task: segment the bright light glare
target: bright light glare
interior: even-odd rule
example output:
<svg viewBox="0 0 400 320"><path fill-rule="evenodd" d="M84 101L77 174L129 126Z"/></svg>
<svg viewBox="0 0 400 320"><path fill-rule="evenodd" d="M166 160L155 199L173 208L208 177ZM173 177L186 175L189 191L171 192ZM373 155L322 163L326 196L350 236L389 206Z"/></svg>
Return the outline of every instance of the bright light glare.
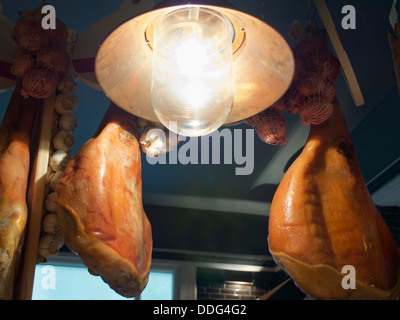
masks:
<svg viewBox="0 0 400 320"><path fill-rule="evenodd" d="M206 50L202 44L202 29L196 22L192 22L185 30L185 39L182 40L182 43L175 48L174 53L177 65L181 74L185 75L185 81L182 82L181 90L183 100L193 108L198 109L206 104L210 91L206 83L206 73L205 69L209 61Z"/></svg>
<svg viewBox="0 0 400 320"><path fill-rule="evenodd" d="M182 88L182 96L192 108L197 109L205 105L205 104L208 100L209 92L210 90L206 84L202 81L194 81L184 85Z"/></svg>
<svg viewBox="0 0 400 320"><path fill-rule="evenodd" d="M152 88L152 102L155 113L162 124L175 133L186 136L196 136L208 134L219 128L225 122L231 111L233 103L233 92L232 27L227 18L212 10L194 6L174 11L163 17L157 25L154 32ZM170 121L177 124L175 130L169 127Z"/></svg>
<svg viewBox="0 0 400 320"><path fill-rule="evenodd" d="M193 76L197 77L202 76L204 69L208 62L207 55L205 48L202 46L200 41L194 37L186 39L178 46L176 48L174 53L177 64L179 68L179 71L189 76Z"/></svg>

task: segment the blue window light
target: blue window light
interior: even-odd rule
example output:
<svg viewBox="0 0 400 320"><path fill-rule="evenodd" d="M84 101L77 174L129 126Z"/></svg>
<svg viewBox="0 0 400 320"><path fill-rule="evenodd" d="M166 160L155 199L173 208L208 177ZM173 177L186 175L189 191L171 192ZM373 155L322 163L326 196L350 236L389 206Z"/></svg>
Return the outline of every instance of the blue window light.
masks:
<svg viewBox="0 0 400 320"><path fill-rule="evenodd" d="M34 300L126 300L128 299L114 292L100 277L89 274L87 268L82 266L68 266L48 264L38 264L36 267L32 298ZM151 270L148 283L145 289L137 299L148 300L170 300L174 299L174 272L169 270Z"/></svg>

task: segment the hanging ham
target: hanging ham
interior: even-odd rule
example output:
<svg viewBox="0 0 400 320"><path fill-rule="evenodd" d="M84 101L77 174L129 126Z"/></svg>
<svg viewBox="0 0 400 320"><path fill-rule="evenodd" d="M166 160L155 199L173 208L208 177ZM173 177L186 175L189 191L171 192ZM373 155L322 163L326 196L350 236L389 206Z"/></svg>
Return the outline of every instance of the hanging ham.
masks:
<svg viewBox="0 0 400 320"><path fill-rule="evenodd" d="M126 297L134 297L141 293L147 283L151 264L152 240L151 226L144 211L142 201L141 164L140 148L138 143L136 118L111 103L95 136L85 143L68 165L63 176L56 187L56 197L58 205L58 216L64 240L71 250L75 251L81 258L92 274L99 275L114 290L119 294Z"/></svg>
<svg viewBox="0 0 400 320"><path fill-rule="evenodd" d="M25 228L28 216L26 199L30 160L29 144L36 113L38 109L39 101L33 98L24 99L21 95L21 85L19 80L16 86L5 115L0 130L0 299L13 299L13 290L18 273L24 237Z"/></svg>
<svg viewBox="0 0 400 320"><path fill-rule="evenodd" d="M399 294L399 263L394 240L390 231L374 205L363 178L343 113L337 100L334 100L334 109L331 117L320 125L311 125L308 140L302 152L285 174L274 196L270 209L268 242L270 251L277 263L288 272L300 289L312 297L319 299L396 299ZM342 285L343 278L347 275L348 266L354 269L352 274L355 287L350 289Z"/></svg>

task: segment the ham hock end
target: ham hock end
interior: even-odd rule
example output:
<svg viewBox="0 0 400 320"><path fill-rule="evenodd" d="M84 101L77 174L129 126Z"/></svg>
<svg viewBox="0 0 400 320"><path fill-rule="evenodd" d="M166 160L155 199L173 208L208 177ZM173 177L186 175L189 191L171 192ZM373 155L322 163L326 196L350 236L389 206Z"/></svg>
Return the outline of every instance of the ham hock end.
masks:
<svg viewBox="0 0 400 320"><path fill-rule="evenodd" d="M147 284L151 264L152 242L152 235L151 226L144 211L142 201L141 164L140 149L137 137L136 118L111 103L94 137L85 143L69 163L63 176L56 187L56 197L58 205L57 212L64 240L68 247L79 255L91 274L100 276L114 291L125 297L134 297L139 295Z"/></svg>

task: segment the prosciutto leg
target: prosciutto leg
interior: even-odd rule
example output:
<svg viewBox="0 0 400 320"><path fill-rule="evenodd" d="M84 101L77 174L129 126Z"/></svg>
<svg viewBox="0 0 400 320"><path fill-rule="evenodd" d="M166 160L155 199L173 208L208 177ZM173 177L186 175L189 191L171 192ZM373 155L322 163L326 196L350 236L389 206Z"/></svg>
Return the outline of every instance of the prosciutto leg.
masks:
<svg viewBox="0 0 400 320"><path fill-rule="evenodd" d="M137 296L147 284L151 261L152 243L151 226L144 211L142 201L141 166L140 148L137 138L137 129L136 118L111 103L95 136L85 143L68 165L63 176L56 187L56 197L58 205L58 216L64 240L70 249L78 253L92 274L99 275L111 288L122 296L129 297Z"/></svg>
<svg viewBox="0 0 400 320"><path fill-rule="evenodd" d="M288 272L299 288L312 297L318 299L397 299L400 291L399 260L394 239L388 227L375 206L363 178L346 120L336 98L332 116L322 124L311 126L308 139L301 153L285 174L274 196L270 209L268 242L270 251L278 265ZM351 277L354 287L349 288L343 284Z"/></svg>
<svg viewBox="0 0 400 320"><path fill-rule="evenodd" d="M30 159L29 144L36 113L38 108L38 100L31 98L23 99L20 93L20 85L17 85L12 96L0 129L0 299L13 299L13 289L19 267L24 237L24 233L28 214L26 198Z"/></svg>

